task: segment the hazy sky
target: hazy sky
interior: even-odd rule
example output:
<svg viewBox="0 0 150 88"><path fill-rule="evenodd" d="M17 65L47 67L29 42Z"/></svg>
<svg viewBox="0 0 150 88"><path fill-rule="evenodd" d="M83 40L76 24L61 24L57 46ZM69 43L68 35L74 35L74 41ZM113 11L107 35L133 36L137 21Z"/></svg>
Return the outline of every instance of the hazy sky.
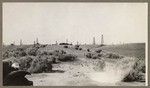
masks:
<svg viewBox="0 0 150 88"><path fill-rule="evenodd" d="M3 41L5 44L9 44L14 42L14 40L16 44L19 44L19 40L22 39L23 43L26 44L30 44L38 37L40 43L46 43L50 44L56 42L57 39L58 43L62 42L65 42L68 38L68 42L77 43L75 42L79 41L79 43L92 43L93 41L93 37L95 37L96 43L100 44L101 40L101 36L103 33L104 37L104 43L109 44L123 42L127 43L128 42L146 42L147 33L148 27L147 16L148 18L148 8L147 10L148 4L146 3L3 3Z"/></svg>

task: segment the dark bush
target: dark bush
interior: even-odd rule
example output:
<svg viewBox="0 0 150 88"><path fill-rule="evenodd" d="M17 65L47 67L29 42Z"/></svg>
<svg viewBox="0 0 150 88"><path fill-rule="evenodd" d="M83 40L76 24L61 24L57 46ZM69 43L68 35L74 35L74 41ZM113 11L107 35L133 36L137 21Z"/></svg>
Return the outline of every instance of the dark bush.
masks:
<svg viewBox="0 0 150 88"><path fill-rule="evenodd" d="M82 50L82 48L79 48L79 50Z"/></svg>
<svg viewBox="0 0 150 88"><path fill-rule="evenodd" d="M80 48L76 47L74 48L77 50Z"/></svg>
<svg viewBox="0 0 150 88"><path fill-rule="evenodd" d="M77 57L77 56L70 54L65 54L60 56L59 55L58 60L63 61L74 61Z"/></svg>
<svg viewBox="0 0 150 88"><path fill-rule="evenodd" d="M133 67L130 71L123 79L123 81L127 82L136 81L145 81L145 68L146 70L145 65L145 60L143 59L140 59L136 60L136 61L133 66Z"/></svg>
<svg viewBox="0 0 150 88"><path fill-rule="evenodd" d="M20 51L19 54L20 57L26 56L27 55L25 51Z"/></svg>
<svg viewBox="0 0 150 88"><path fill-rule="evenodd" d="M118 54L110 53L105 53L107 54L103 57L115 59L120 59L124 57Z"/></svg>
<svg viewBox="0 0 150 88"><path fill-rule="evenodd" d="M98 53L87 53L86 56L88 58L97 59L101 59L102 55Z"/></svg>
<svg viewBox="0 0 150 88"><path fill-rule="evenodd" d="M68 46L64 46L64 48L68 48Z"/></svg>
<svg viewBox="0 0 150 88"><path fill-rule="evenodd" d="M30 68L31 64L33 60L33 57L27 56L25 57L21 57L20 59L19 66L20 64L20 69L23 70L28 70L26 69Z"/></svg>
<svg viewBox="0 0 150 88"><path fill-rule="evenodd" d="M38 51L38 55L48 55L48 52L46 51Z"/></svg>
<svg viewBox="0 0 150 88"><path fill-rule="evenodd" d="M90 49L87 49L88 52L90 52Z"/></svg>
<svg viewBox="0 0 150 88"><path fill-rule="evenodd" d="M55 56L59 56L63 54L66 54L66 52L62 50L55 50L51 53Z"/></svg>
<svg viewBox="0 0 150 88"><path fill-rule="evenodd" d="M79 48L79 45L75 45L75 48Z"/></svg>
<svg viewBox="0 0 150 88"><path fill-rule="evenodd" d="M103 51L100 49L94 51L97 53L101 53Z"/></svg>
<svg viewBox="0 0 150 88"><path fill-rule="evenodd" d="M34 73L39 73L48 71L52 71L52 61L49 61L49 60L45 58L44 60L42 57L42 59L38 57L33 60L31 65L29 69L28 70L29 72Z"/></svg>
<svg viewBox="0 0 150 88"><path fill-rule="evenodd" d="M27 54L32 56L36 56L37 54L37 49L35 48L28 48L26 51Z"/></svg>
<svg viewBox="0 0 150 88"><path fill-rule="evenodd" d="M92 58L93 54L91 53L87 53L86 56L88 58Z"/></svg>

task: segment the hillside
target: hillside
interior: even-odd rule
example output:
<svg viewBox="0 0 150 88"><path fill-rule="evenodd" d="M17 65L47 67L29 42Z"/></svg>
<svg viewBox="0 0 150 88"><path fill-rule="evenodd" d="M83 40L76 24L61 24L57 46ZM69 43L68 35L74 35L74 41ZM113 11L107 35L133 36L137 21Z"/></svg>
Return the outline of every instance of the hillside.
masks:
<svg viewBox="0 0 150 88"><path fill-rule="evenodd" d="M145 43L130 43L132 44L128 44L116 45L112 46L114 45L112 45L100 47L100 49L110 52L117 53L125 56L134 57L141 58L145 58Z"/></svg>

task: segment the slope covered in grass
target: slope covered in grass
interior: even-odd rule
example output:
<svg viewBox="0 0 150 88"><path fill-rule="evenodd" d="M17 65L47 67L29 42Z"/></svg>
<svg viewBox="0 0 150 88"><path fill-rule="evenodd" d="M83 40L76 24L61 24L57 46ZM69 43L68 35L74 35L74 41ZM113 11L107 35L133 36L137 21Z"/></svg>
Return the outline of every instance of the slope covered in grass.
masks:
<svg viewBox="0 0 150 88"><path fill-rule="evenodd" d="M100 47L100 49L110 52L112 52L120 54L126 56L140 58L145 58L145 43L131 43L133 44L129 44L115 45L111 45Z"/></svg>

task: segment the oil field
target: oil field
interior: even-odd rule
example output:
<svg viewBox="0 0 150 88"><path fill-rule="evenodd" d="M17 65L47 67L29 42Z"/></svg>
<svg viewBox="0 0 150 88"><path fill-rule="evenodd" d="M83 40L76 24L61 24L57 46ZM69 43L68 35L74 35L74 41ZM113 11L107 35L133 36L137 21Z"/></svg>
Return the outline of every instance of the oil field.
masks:
<svg viewBox="0 0 150 88"><path fill-rule="evenodd" d="M91 2L87 3L83 2L83 3L78 2L78 3L71 2L67 3L55 2L53 3L49 2L25 3L19 2L9 3L5 2L7 3L3 3L3 26L2 43L3 77L3 86L147 86L147 65L146 67L147 60L147 44L148 44L147 40L148 21L147 23L148 15L148 4L146 3L95 3Z"/></svg>

